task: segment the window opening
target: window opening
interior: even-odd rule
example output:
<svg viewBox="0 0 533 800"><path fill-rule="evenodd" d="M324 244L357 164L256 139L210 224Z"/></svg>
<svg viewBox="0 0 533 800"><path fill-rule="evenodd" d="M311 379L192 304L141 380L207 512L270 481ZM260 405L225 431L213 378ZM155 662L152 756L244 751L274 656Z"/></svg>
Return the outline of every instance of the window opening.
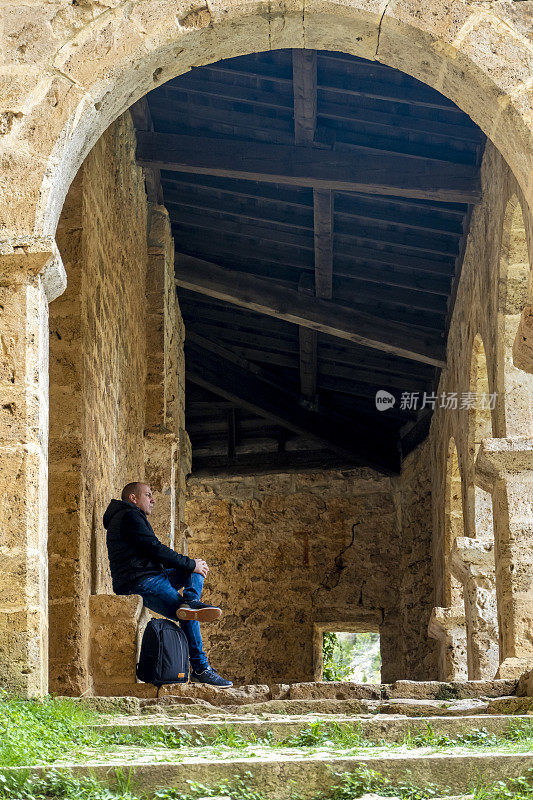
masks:
<svg viewBox="0 0 533 800"><path fill-rule="evenodd" d="M361 683L381 684L380 634L375 632L344 632L324 631L323 636L323 681L349 681Z"/></svg>

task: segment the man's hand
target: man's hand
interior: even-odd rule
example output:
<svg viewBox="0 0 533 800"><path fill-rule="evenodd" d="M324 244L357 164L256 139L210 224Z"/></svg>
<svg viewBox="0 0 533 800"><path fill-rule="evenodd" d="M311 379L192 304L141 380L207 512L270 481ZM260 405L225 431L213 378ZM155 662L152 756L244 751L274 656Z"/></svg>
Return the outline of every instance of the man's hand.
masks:
<svg viewBox="0 0 533 800"><path fill-rule="evenodd" d="M200 559L196 559L195 562L196 565L193 571L195 573L201 574L205 578L207 575L209 568L207 564L204 560Z"/></svg>

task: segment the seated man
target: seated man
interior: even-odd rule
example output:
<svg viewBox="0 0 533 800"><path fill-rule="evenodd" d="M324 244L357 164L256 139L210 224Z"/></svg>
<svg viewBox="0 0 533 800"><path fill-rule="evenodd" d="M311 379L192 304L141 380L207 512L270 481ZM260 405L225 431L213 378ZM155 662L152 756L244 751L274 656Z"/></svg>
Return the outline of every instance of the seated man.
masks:
<svg viewBox="0 0 533 800"><path fill-rule="evenodd" d="M149 486L141 482L134 482L126 485L122 491L121 500L112 499L102 519L107 532L107 545L113 588L116 594L139 594L143 599L144 605L153 611L173 620L177 618L188 640L191 666L191 680L223 688L232 686L232 682L224 679L210 666L204 652L199 623L218 619L222 613L219 608L200 602L204 580L209 570L207 563L201 559L194 560L171 549L158 540L148 520L153 508L154 500ZM183 597L177 590L183 586Z"/></svg>

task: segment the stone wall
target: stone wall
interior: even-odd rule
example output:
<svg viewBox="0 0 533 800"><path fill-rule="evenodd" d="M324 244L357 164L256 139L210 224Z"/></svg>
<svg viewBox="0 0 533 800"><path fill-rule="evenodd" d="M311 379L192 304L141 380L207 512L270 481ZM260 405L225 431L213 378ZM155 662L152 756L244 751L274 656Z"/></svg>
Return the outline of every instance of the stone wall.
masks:
<svg viewBox="0 0 533 800"><path fill-rule="evenodd" d="M203 628L208 652L213 665L236 682L289 682L320 679L316 643L323 630L380 630L384 680L430 677L435 673L424 637L431 605L428 599L431 569L430 542L426 520L429 510L427 487L412 486L408 497L401 485L369 470L323 471L226 478L190 478L186 518L193 531L190 555L204 557L211 567L204 595L224 609L222 621ZM407 547L402 547L402 526L407 532ZM397 511L411 503L411 511ZM409 604L404 609L403 591Z"/></svg>
<svg viewBox="0 0 533 800"><path fill-rule="evenodd" d="M101 680L100 669L96 652L91 655L90 630L104 626L113 637L112 619L103 620L106 603L92 603L99 617L90 624L90 596L110 594L111 586L102 516L111 497L119 497L123 484L139 478L152 482L156 499L155 526L163 541L174 542L174 527L184 516L183 492L184 472L189 469L184 421L183 327L173 284L173 249L166 209L147 203L142 171L135 164L135 136L129 113L112 125L89 154L67 197L58 231L58 242L68 273L68 289L50 308L50 486L49 507L50 687L53 692L77 694L93 688L93 679ZM123 625L136 625L120 616Z"/></svg>
<svg viewBox="0 0 533 800"><path fill-rule="evenodd" d="M404 459L401 476L392 480L398 518L397 527L400 538L399 591L399 628L402 633L398 643L402 647L405 677L414 680L428 680L428 676L435 676L437 669L437 649L433 640L428 637L428 626L434 600L434 583L432 555L433 538L430 451L426 441Z"/></svg>
<svg viewBox="0 0 533 800"><path fill-rule="evenodd" d="M446 470L452 436L456 444L459 472L457 482L460 492L456 515L464 518L463 532L456 530L453 535L493 539L497 524L509 525L503 521L508 511L502 504L494 506L486 487L481 487L475 464L483 437L495 437L494 442L531 435L533 431L533 378L512 363L512 349L522 309L527 299L527 284L530 270L527 253L533 253L533 235L531 218L522 194L509 168L489 141L486 147L481 173L483 192L481 203L474 209L448 341L447 368L442 372L438 394L456 392L458 397L486 383L489 393L497 393L495 409L484 413L486 418L480 426L479 414L465 408L436 408L432 421L430 434L435 558L435 595L437 607L454 594L451 587L450 557L454 543L448 534L450 503L446 498ZM529 563L526 529L533 524L533 494L524 483L521 506L522 554L514 557ZM477 611L478 621L470 620L470 624L486 630L490 621L495 622L495 596L492 600L484 590L478 594ZM496 575L496 584L509 586L511 565L508 561L505 574ZM488 652L492 645L487 638L482 645ZM486 670L494 671L493 660L489 659ZM531 649L528 636L523 636L524 644ZM499 614L504 600L503 595L498 600ZM525 581L524 591L531 594L531 588ZM516 251L521 253L514 259L508 255ZM495 551L497 561L499 556L497 540ZM491 677L495 675L475 675L469 677ZM500 619L500 628L508 625Z"/></svg>

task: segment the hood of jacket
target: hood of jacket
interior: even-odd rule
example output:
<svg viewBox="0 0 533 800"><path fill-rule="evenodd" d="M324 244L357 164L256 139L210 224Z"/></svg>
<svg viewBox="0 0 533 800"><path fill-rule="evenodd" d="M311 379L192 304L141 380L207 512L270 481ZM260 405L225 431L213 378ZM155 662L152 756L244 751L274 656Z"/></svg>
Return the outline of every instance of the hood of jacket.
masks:
<svg viewBox="0 0 533 800"><path fill-rule="evenodd" d="M105 528L108 528L113 517L118 512L126 509L130 510L132 509L138 511L144 516L144 512L137 506L131 503L120 500L112 499L109 504L103 516L103 523Z"/></svg>

